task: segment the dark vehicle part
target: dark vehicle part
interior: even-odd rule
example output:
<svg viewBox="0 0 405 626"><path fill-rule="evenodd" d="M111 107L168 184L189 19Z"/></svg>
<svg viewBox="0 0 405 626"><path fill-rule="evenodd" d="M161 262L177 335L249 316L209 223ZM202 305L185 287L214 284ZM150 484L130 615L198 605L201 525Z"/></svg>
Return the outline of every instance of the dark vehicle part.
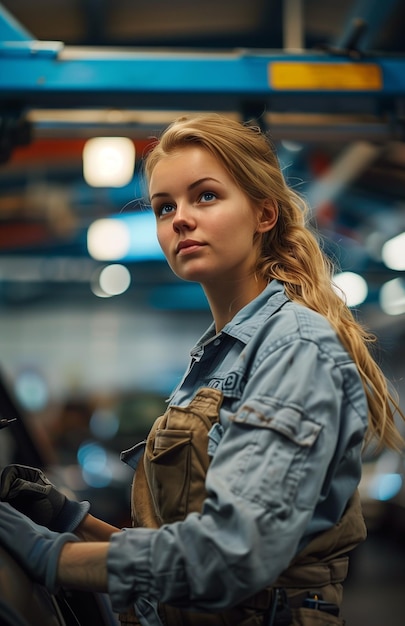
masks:
<svg viewBox="0 0 405 626"><path fill-rule="evenodd" d="M45 588L34 583L15 560L10 556L4 547L0 546L0 626L7 626L50 626L68 626L61 613L55 598L48 593Z"/></svg>
<svg viewBox="0 0 405 626"><path fill-rule="evenodd" d="M94 624L98 626L117 626L118 622L111 609L108 597L102 594L61 589L56 595L52 595L42 586L33 582L26 572L8 552L6 546L0 544L0 626L90 626ZM44 459L24 422L24 416L13 396L9 391L0 370L0 437L10 437L13 449L13 461L29 465L44 466ZM4 461L0 458L0 470Z"/></svg>

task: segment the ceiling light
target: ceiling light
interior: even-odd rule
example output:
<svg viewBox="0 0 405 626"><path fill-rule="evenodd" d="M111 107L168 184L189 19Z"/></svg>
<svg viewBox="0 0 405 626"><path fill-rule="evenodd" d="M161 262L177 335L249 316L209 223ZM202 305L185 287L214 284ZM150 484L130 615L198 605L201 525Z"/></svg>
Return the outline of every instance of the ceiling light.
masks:
<svg viewBox="0 0 405 626"><path fill-rule="evenodd" d="M103 292L111 296L119 295L125 292L129 287L131 282L131 278L129 270L125 266L118 264L106 266L100 273L99 280L99 285Z"/></svg>
<svg viewBox="0 0 405 626"><path fill-rule="evenodd" d="M156 219L153 212L148 209L131 214L127 213L118 214L113 217L98 219L89 226L87 234L87 246L89 254L95 259L107 261L120 260L130 261L163 260L164 256L157 239L156 232Z"/></svg>
<svg viewBox="0 0 405 626"><path fill-rule="evenodd" d="M402 233L397 236L389 240L383 245L382 250L382 259L386 266L391 269L401 271L405 270L405 233Z"/></svg>
<svg viewBox="0 0 405 626"><path fill-rule="evenodd" d="M334 276L333 280L336 292L339 294L349 307L357 306L363 303L367 297L368 291L367 283L362 276L352 272L342 272Z"/></svg>
<svg viewBox="0 0 405 626"><path fill-rule="evenodd" d="M83 173L85 180L90 186L97 187L122 187L130 183L133 177L135 161L135 148L133 143L129 138L123 137L100 137L89 139L86 143L83 150Z"/></svg>
<svg viewBox="0 0 405 626"><path fill-rule="evenodd" d="M405 289L404 280L397 278L387 282L381 287L379 299L382 310L389 315L399 315L405 313Z"/></svg>
<svg viewBox="0 0 405 626"><path fill-rule="evenodd" d="M89 226L87 234L87 246L89 254L93 259L100 260L118 260L126 257L130 248L131 233L126 222L122 220L103 218L95 221Z"/></svg>

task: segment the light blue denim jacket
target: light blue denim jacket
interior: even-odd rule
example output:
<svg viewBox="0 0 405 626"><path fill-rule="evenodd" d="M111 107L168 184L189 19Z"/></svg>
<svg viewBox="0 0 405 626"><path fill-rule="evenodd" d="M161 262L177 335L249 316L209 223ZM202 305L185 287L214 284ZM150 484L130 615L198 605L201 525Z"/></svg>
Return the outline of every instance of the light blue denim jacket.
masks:
<svg viewBox="0 0 405 626"><path fill-rule="evenodd" d="M262 293L245 307L217 335L212 325L192 350L190 365L183 379L170 398L170 404L186 406L201 386L219 388L224 395L219 424L211 433L209 450L214 455L206 477L207 497L201 514L192 513L185 520L156 529L129 529L113 535L108 555L109 591L115 610L123 610L133 603L146 609L158 601L198 610L219 611L236 604L273 582L314 535L332 526L339 520L350 497L357 487L361 473L361 447L367 424L367 400L357 369L328 322L317 313L289 300L280 282L272 281ZM142 619L142 624L159 624L152 616Z"/></svg>

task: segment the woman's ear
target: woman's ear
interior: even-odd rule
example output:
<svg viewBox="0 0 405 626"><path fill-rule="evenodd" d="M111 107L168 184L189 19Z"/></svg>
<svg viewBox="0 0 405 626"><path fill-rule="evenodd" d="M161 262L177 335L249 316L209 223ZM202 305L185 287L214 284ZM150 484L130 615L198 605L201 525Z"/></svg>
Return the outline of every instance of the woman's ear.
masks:
<svg viewBox="0 0 405 626"><path fill-rule="evenodd" d="M263 203L262 210L261 215L260 215L257 227L257 232L262 233L267 232L273 228L277 222L278 216L278 207L276 202L271 200L267 200Z"/></svg>

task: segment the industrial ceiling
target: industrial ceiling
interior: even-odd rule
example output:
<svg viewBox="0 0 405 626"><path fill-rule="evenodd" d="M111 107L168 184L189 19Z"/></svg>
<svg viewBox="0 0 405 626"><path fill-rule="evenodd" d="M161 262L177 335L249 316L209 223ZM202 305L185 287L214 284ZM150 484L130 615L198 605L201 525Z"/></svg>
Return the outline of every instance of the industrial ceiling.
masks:
<svg viewBox="0 0 405 626"><path fill-rule="evenodd" d="M151 137L181 111L218 110L243 119L255 119L270 131L289 182L308 196L328 249L344 269L364 275L369 284L369 295L363 309L374 327L402 327L381 312L377 304L380 287L387 281L404 275L383 265L380 254L383 241L405 230L405 37L405 4L399 0L341 1L337 4L316 0L206 0L202 3L183 0L33 0L3 0L0 4L0 264L0 302L5 308L65 296L81 299L88 297L82 276L93 271L95 263L86 250L86 230L95 219L138 208L134 201L141 193L137 179L137 164L133 183L121 189L90 189L83 180L82 151L87 138L102 135L123 135L132 138L139 158ZM156 284L177 286L177 282L161 262L130 265L135 291ZM48 263L44 278L33 285L33 266ZM318 74L307 73L316 66Z"/></svg>

